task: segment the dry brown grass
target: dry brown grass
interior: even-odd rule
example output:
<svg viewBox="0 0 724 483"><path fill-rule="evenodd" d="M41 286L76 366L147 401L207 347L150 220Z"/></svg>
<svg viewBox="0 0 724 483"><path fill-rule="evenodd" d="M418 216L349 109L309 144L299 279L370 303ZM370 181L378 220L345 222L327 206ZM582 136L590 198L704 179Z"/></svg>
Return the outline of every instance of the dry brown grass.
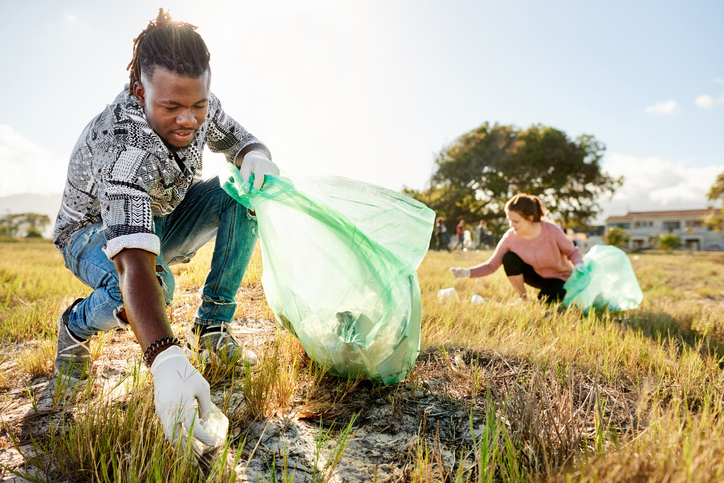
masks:
<svg viewBox="0 0 724 483"><path fill-rule="evenodd" d="M585 314L573 309L557 312L536 303L511 306L514 297L501 272L485 279L455 280L446 270L451 266L468 266L485 259L489 253L429 253L419 270L423 306L423 352L406 380L388 387L333 378L310 361L297 341L285 332L268 331L253 342L262 360L258 371L197 363L212 384L216 401L231 417L232 450L244 462L275 454L287 463L305 466L291 454L265 452L265 435L255 430L281 420L277 434L281 441L285 427L327 428L335 420L338 428L351 421L379 456L369 475L381 481L694 481L717 481L722 478L724 377L719 364L724 354L724 262L720 254L645 254L631 259L646 297L640 309L622 314L604 312ZM16 247L12 263L0 255L0 275L12 278L12 290L3 292L5 305L0 305L0 315L27 325L16 331L0 322L5 351L16 359L18 341L38 347L53 346L56 315L79 290L67 272L57 271L59 291L23 285L24 264L58 264L54 257L33 246L27 254ZM175 331L182 336L195 314L199 291L210 260L210 249L203 248L191 264L172 268L177 278L177 293L169 314ZM273 318L264 300L260 282L261 260L257 251L238 295L241 322ZM0 382L23 389L47 379L47 357L26 352L27 367L10 361L0 362ZM163 449L163 442L136 441L127 430L133 424L156 424L152 413L144 409L149 393L139 392L137 420L90 419L114 426L104 435L123 434L129 444ZM125 343L132 359L139 355L129 335L119 334L94 343L99 365ZM21 435L26 444L31 434L42 435L42 427L35 429L30 422L63 414L62 405L53 410L9 425L4 433ZM158 470L168 475L189 475L186 464L164 459ZM96 386L85 403L88 411L109 411ZM454 286L461 300L440 304L437 299L438 289ZM384 437L397 434L411 435L404 447L391 446ZM12 395L3 412L24 402L22 390ZM79 438L99 430L98 425L77 426ZM479 306L468 303L474 293L488 300ZM70 442L70 433L58 432L56 444ZM41 389L32 389L36 401L43 407ZM276 470L261 474L269 481L278 476ZM196 474L195 481L204 481L210 474ZM45 308L34 316L28 306ZM146 391L148 381L137 380Z"/></svg>

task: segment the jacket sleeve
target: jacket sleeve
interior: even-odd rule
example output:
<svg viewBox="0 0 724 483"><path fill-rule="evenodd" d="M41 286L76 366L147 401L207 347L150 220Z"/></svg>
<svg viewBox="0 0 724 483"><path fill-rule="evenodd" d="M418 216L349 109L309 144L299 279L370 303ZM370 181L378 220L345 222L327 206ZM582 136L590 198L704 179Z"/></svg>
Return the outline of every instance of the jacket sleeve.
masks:
<svg viewBox="0 0 724 483"><path fill-rule="evenodd" d="M104 253L111 259L125 248L139 248L158 255L160 251L160 240L156 235L153 214L151 206L152 200L150 194L158 182L158 161L155 156L147 151L132 147L124 147L112 155L116 158L112 162L100 164L97 175L98 199L106 237L106 244L103 248Z"/></svg>
<svg viewBox="0 0 724 483"><path fill-rule="evenodd" d="M582 256L580 251L572 241L568 239L563 231L556 225L551 225L555 227L556 241L560 251L575 265L583 262Z"/></svg>
<svg viewBox="0 0 724 483"><path fill-rule="evenodd" d="M210 94L209 111L209 121L207 139L207 144L212 152L219 153L223 153L226 157L228 162L235 162L239 152L248 145L255 144L259 144L264 145L257 138L247 131L237 122L225 113L218 98L214 94Z"/></svg>
<svg viewBox="0 0 724 483"><path fill-rule="evenodd" d="M507 231L498 244L492 256L485 262L470 269L470 277L473 278L488 276L495 272L502 264L503 256L510 250L508 242L508 238L510 231Z"/></svg>

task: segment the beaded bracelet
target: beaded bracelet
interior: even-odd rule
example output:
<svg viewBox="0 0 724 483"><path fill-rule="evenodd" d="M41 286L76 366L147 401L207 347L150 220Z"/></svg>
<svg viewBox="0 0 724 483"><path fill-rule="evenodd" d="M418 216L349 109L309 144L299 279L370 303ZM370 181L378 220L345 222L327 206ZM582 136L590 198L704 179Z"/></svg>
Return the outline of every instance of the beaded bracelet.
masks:
<svg viewBox="0 0 724 483"><path fill-rule="evenodd" d="M150 345L144 353L143 357L143 361L146 366L150 368L156 356L163 350L173 345L182 346L182 341L174 337L170 337L166 336L157 340Z"/></svg>

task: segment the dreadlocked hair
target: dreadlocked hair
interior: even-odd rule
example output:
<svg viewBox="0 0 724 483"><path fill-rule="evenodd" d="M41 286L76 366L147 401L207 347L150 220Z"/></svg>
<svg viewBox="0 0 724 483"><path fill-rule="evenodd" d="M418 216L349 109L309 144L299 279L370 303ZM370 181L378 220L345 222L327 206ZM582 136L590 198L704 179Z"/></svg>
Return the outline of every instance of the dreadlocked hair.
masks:
<svg viewBox="0 0 724 483"><path fill-rule="evenodd" d="M203 39L196 31L197 27L188 23L173 20L170 14L161 8L155 21L150 21L146 29L134 40L133 57L127 68L130 72L130 80L129 91L132 95L134 83L141 82L141 74L151 77L156 67L162 67L173 73L187 77L196 78L201 77L209 68L210 54Z"/></svg>

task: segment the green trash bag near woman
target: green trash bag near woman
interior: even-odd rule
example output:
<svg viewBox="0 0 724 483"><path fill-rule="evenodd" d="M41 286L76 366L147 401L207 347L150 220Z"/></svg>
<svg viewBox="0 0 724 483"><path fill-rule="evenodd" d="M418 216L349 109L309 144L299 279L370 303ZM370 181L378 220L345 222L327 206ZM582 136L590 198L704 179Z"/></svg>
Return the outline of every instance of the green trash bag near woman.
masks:
<svg viewBox="0 0 724 483"><path fill-rule="evenodd" d="M267 175L262 191L242 181L238 169L228 166L228 176L221 180L223 189L239 202L257 214L263 265L262 283L267 301L279 323L298 338L308 355L319 364L326 366L334 376L363 377L389 384L403 379L414 364L420 348L421 303L417 269L427 251L434 223L434 212L422 204L399 193L369 184L338 177L327 177L295 180Z"/></svg>
<svg viewBox="0 0 724 483"><path fill-rule="evenodd" d="M583 257L584 267L580 270L574 270L571 276L565 284L566 295L562 303L567 306L575 305L586 310L592 308L607 308L613 311L627 310L639 308L643 295L627 254L618 248L612 246L596 245Z"/></svg>

